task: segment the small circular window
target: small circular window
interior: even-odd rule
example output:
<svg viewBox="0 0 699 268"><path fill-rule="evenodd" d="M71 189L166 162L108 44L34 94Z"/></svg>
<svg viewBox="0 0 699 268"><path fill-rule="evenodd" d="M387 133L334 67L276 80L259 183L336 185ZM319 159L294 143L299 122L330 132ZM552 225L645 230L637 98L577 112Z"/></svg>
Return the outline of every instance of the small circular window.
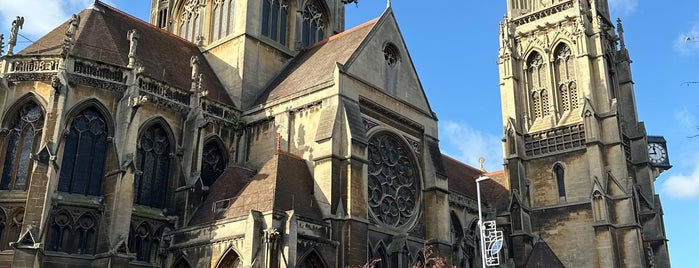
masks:
<svg viewBox="0 0 699 268"><path fill-rule="evenodd" d="M418 170L407 146L394 135L387 132L382 132L373 136L369 141L368 152L369 163L368 168L368 202L371 213L377 221L389 227L400 228L409 223L417 214L420 183Z"/></svg>
<svg viewBox="0 0 699 268"><path fill-rule="evenodd" d="M399 60L399 56L397 48L392 44L389 44L384 47L384 57L387 65L391 67L395 66L398 60Z"/></svg>

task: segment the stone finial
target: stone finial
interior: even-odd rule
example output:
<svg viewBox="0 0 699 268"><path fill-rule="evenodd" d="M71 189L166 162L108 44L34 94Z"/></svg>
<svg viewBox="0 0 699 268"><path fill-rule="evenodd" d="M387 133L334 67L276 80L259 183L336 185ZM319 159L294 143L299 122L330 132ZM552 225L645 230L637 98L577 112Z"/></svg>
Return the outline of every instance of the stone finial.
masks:
<svg viewBox="0 0 699 268"><path fill-rule="evenodd" d="M479 169L483 172L487 172L485 168L484 167L485 158L483 157L479 157L478 161L479 163L480 168Z"/></svg>
<svg viewBox="0 0 699 268"><path fill-rule="evenodd" d="M625 49L624 32L622 21L619 17L617 20L617 30L619 35L620 49L624 50Z"/></svg>
<svg viewBox="0 0 699 268"><path fill-rule="evenodd" d="M134 68L136 61L136 51L138 43L139 36L136 30L134 29L133 29L127 32L127 38L130 42L128 58L129 58L128 68Z"/></svg>
<svg viewBox="0 0 699 268"><path fill-rule="evenodd" d="M24 17L17 16L15 20L12 23L9 40L8 41L8 50L7 55L9 56L13 55L13 50L16 45L18 33L21 28L23 27L24 21Z"/></svg>

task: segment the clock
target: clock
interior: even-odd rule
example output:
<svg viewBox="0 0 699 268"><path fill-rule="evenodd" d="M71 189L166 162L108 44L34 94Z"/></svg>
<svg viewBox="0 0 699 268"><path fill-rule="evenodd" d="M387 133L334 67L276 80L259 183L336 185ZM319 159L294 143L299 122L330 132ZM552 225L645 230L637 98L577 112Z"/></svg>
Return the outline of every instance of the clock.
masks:
<svg viewBox="0 0 699 268"><path fill-rule="evenodd" d="M667 160L667 153L664 147L659 143L649 143L648 145L649 161L654 165L662 164L666 162Z"/></svg>

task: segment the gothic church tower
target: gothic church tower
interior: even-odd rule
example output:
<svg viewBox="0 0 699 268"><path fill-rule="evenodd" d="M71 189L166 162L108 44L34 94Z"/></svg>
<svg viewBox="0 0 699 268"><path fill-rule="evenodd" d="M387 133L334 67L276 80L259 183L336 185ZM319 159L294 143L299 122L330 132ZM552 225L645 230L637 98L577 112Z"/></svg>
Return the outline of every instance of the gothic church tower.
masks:
<svg viewBox="0 0 699 268"><path fill-rule="evenodd" d="M643 122L638 121L629 58L620 21L615 24L611 19L606 0L508 0L508 12L500 27L500 45L498 59L503 117L505 169L511 188L509 212L510 249L516 267L524 267L534 262L545 262L549 267L670 267L660 202L652 184L659 173L670 167L666 159L660 163L649 161L649 140ZM553 256L543 254L542 250L552 250Z"/></svg>
<svg viewBox="0 0 699 268"><path fill-rule="evenodd" d="M336 33L344 31L344 3L340 0L268 0L260 1L228 0L152 0L152 5L150 19L152 24L199 45L205 56L237 106L242 109L248 109L260 93L282 69L285 63L302 49Z"/></svg>

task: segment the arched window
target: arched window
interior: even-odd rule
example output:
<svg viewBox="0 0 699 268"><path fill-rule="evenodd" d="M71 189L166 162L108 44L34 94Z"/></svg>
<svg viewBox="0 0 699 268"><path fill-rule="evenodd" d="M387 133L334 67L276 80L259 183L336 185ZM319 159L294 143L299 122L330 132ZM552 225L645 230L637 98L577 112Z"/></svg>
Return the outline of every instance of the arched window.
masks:
<svg viewBox="0 0 699 268"><path fill-rule="evenodd" d="M322 5L317 1L309 1L309 3L304 7L303 12L302 44L303 47L307 47L312 45L317 42L323 39L325 35L326 23L327 19L323 11Z"/></svg>
<svg viewBox="0 0 699 268"><path fill-rule="evenodd" d="M154 123L142 132L138 142L137 158L136 167L138 171L134 181L134 203L141 205L157 208L164 208L166 195L168 188L168 182L172 149L172 144L169 133L161 123Z"/></svg>
<svg viewBox="0 0 699 268"><path fill-rule="evenodd" d="M71 253L72 249L70 244L72 235L72 227L73 219L70 213L64 210L62 210L55 214L51 223L49 239L48 244L48 249L54 251L66 252Z"/></svg>
<svg viewBox="0 0 699 268"><path fill-rule="evenodd" d="M91 255L95 253L97 238L97 231L98 221L96 217L90 213L74 216L64 208L53 215L49 231L47 242L47 250L56 251L72 254L84 254Z"/></svg>
<svg viewBox="0 0 699 268"><path fill-rule="evenodd" d="M548 96L548 90L547 88L548 82L546 70L546 65L542 56L538 52L534 52L528 57L526 69L527 86L530 93L531 111L532 119L541 118L549 115Z"/></svg>
<svg viewBox="0 0 699 268"><path fill-rule="evenodd" d="M262 21L261 34L283 45L286 45L287 33L288 18L289 0L262 0L262 4L263 8L262 13Z"/></svg>
<svg viewBox="0 0 699 268"><path fill-rule="evenodd" d="M190 268L192 267L189 263L184 256L180 256L172 267L173 268Z"/></svg>
<svg viewBox="0 0 699 268"><path fill-rule="evenodd" d="M211 186L214 182L223 172L226 167L228 162L228 158L220 143L217 139L212 139L205 143L203 150L202 160L201 167L201 173L202 183L206 186Z"/></svg>
<svg viewBox="0 0 699 268"><path fill-rule="evenodd" d="M234 4L234 0L215 0L214 2L212 28L212 36L211 41L215 41L220 39L232 33L234 20L233 19Z"/></svg>
<svg viewBox="0 0 699 268"><path fill-rule="evenodd" d="M33 101L29 101L21 107L14 116L9 126L9 132L5 138L6 149L5 154L5 158L2 171L2 177L0 180L0 190L18 190L23 191L27 189L31 175L32 164L31 155L37 152L41 136L44 123L44 112L42 108Z"/></svg>
<svg viewBox="0 0 699 268"><path fill-rule="evenodd" d="M553 169L555 177L557 183L559 200L561 201L565 201L566 194L565 191L564 173L564 169L562 165L560 164L556 164Z"/></svg>
<svg viewBox="0 0 699 268"><path fill-rule="evenodd" d="M452 256L452 263L462 268L465 260L464 243L464 235L463 228L457 215L452 211L451 214L451 223L450 227L451 234Z"/></svg>
<svg viewBox="0 0 699 268"><path fill-rule="evenodd" d="M389 266L388 263L389 259L384 246L383 243L379 243L376 248L372 254L372 260L378 260L378 261L374 263L374 268L386 268Z"/></svg>
<svg viewBox="0 0 699 268"><path fill-rule="evenodd" d="M190 41L195 42L198 36L200 36L202 16L200 15L200 11L203 5L202 6L203 1L197 0L188 0L182 8L180 23L179 36Z"/></svg>
<svg viewBox="0 0 699 268"><path fill-rule="evenodd" d="M325 268L326 266L322 258L314 251L312 251L306 255L300 263L299 268Z"/></svg>
<svg viewBox="0 0 699 268"><path fill-rule="evenodd" d="M157 253L160 246L160 242L163 230L162 227L157 229L146 222L142 222L137 226L132 225L129 237L129 250L136 255L136 260L151 263L158 263Z"/></svg>
<svg viewBox="0 0 699 268"><path fill-rule="evenodd" d="M97 239L96 235L97 223L94 217L88 214L85 214L79 218L74 227L76 236L72 239L77 239L78 244L76 250L76 254L94 254Z"/></svg>
<svg viewBox="0 0 699 268"><path fill-rule="evenodd" d="M227 267L235 268L242 267L242 262L238 255L233 249L229 249L225 256L221 259L216 267L219 268L229 268Z"/></svg>
<svg viewBox="0 0 699 268"><path fill-rule="evenodd" d="M561 112L570 111L578 108L577 87L575 80L575 76L574 61L570 47L564 43L557 47L554 53L555 57L554 66L556 82L558 89L558 106Z"/></svg>
<svg viewBox="0 0 699 268"><path fill-rule="evenodd" d="M59 191L77 194L98 196L100 193L107 147L107 139L108 133L107 124L102 114L94 107L85 109L75 116L67 129L62 160L61 164L58 188Z"/></svg>
<svg viewBox="0 0 699 268"><path fill-rule="evenodd" d="M9 245L10 242L16 242L19 238L21 229L23 224L24 212L25 212L23 208L18 208L12 215L9 219L0 208L0 241L3 245L0 245L0 250L12 249Z"/></svg>

